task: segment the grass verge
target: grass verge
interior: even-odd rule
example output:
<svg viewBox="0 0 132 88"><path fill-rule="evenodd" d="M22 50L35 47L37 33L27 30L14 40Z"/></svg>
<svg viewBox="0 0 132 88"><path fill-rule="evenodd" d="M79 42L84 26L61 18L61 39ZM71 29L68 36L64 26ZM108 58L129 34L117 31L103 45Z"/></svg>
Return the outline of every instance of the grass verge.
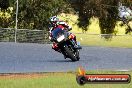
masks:
<svg viewBox="0 0 132 88"><path fill-rule="evenodd" d="M39 74L17 74L13 75L15 74L1 75L0 78L0 88L132 88L132 83L126 84L86 84L83 86L78 85L76 81L76 74L72 73L43 73ZM130 74L132 77L132 72L126 72L110 71L99 71L95 70L97 71L88 71L87 74Z"/></svg>
<svg viewBox="0 0 132 88"><path fill-rule="evenodd" d="M132 36L131 35L121 36L114 36L110 39L112 40L107 40L102 37L99 35L95 35L81 34L76 34L77 38L77 42L78 41L82 44L80 45L91 46L98 46L113 47L121 47L128 48L132 48Z"/></svg>

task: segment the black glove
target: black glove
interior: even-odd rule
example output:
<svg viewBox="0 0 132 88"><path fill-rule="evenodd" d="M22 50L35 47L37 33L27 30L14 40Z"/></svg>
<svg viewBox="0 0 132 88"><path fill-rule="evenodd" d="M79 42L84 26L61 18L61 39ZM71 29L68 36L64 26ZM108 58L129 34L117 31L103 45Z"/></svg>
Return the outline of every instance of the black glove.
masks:
<svg viewBox="0 0 132 88"><path fill-rule="evenodd" d="M73 28L69 28L68 31L71 31L72 29Z"/></svg>
<svg viewBox="0 0 132 88"><path fill-rule="evenodd" d="M54 39L52 38L50 40L52 43Z"/></svg>

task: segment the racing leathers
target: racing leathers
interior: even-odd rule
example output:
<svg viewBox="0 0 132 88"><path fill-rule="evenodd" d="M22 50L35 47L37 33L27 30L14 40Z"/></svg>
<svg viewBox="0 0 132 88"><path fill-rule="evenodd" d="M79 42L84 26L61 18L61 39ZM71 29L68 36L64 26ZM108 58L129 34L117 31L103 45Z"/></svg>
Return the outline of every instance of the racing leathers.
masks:
<svg viewBox="0 0 132 88"><path fill-rule="evenodd" d="M67 23L63 21L59 21L55 23L50 25L49 29L50 31L49 30L50 36L49 37L50 41L54 42L53 43L52 45L52 49L54 49L56 51L61 52L56 42L53 41L52 37L52 33L51 32L57 28L61 28L63 30L68 30L68 31L72 30L72 27L67 24ZM76 45L76 37L73 33L69 33L70 39L74 39L73 40L75 43Z"/></svg>

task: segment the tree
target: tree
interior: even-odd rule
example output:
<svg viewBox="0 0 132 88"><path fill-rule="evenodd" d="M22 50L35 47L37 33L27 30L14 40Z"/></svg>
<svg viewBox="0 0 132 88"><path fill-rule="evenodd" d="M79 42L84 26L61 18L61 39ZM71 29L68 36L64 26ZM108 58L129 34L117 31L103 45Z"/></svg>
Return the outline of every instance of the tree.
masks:
<svg viewBox="0 0 132 88"><path fill-rule="evenodd" d="M6 9L9 7L9 0L1 0L0 3L0 8L5 10Z"/></svg>
<svg viewBox="0 0 132 88"><path fill-rule="evenodd" d="M34 29L38 29L42 30L47 28L48 27L48 23L49 19L47 19L51 16L56 15L63 11L67 8L67 2L64 0L19 0L19 5L18 20L18 28L23 28ZM12 23L13 24L10 24L15 26L16 6L16 0L10 0L10 6L14 8L13 11L13 13L11 15Z"/></svg>
<svg viewBox="0 0 132 88"><path fill-rule="evenodd" d="M118 21L117 16L118 18L118 9L119 1L127 6L131 6L132 5L131 0L19 0L18 24L18 28L38 29L44 30L42 29L47 29L48 25L48 18L51 16L56 15L62 12L70 12L71 9L69 9L70 5L72 9L73 7L75 11L79 12L78 17L79 15L78 22L79 20L78 26L82 28L82 29L86 31L87 29L87 27L90 23L90 18L95 17L99 19L99 24L101 31L101 33L106 34L110 34L114 33L114 29L117 21ZM10 24L7 26L15 26L16 6L16 0L2 0L1 2L9 1L9 3L8 5L4 6L7 8L9 4L10 6L11 7L13 7L13 13L11 13L11 17L9 22L8 20L7 23L4 23L4 18L1 19L3 23L1 24ZM5 25L1 26L4 27L5 27ZM127 33L131 31L129 29L129 31Z"/></svg>
<svg viewBox="0 0 132 88"><path fill-rule="evenodd" d="M78 17L79 24L78 22L79 27L80 27L84 30L86 31L87 30L87 26L90 24L89 20L91 19L89 18L95 17L99 19L99 24L101 31L102 34L110 34L114 33L114 29L118 20L118 8L119 2L121 2L125 4L126 6L130 6L132 3L132 1L130 0L76 0L74 1L74 5L71 6L75 9L75 10L79 12L79 19Z"/></svg>

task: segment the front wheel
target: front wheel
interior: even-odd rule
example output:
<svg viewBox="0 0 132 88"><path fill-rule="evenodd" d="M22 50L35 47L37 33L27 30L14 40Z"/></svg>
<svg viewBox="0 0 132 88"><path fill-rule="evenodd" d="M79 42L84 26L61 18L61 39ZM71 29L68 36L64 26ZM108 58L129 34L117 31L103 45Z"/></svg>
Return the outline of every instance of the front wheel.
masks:
<svg viewBox="0 0 132 88"><path fill-rule="evenodd" d="M77 55L73 53L75 52L71 51L71 49L67 46L64 47L65 52L69 58L73 61L78 61L79 59L75 56Z"/></svg>
<svg viewBox="0 0 132 88"><path fill-rule="evenodd" d="M79 50L78 49L75 51L75 55L78 61L79 61L80 58L79 54Z"/></svg>

